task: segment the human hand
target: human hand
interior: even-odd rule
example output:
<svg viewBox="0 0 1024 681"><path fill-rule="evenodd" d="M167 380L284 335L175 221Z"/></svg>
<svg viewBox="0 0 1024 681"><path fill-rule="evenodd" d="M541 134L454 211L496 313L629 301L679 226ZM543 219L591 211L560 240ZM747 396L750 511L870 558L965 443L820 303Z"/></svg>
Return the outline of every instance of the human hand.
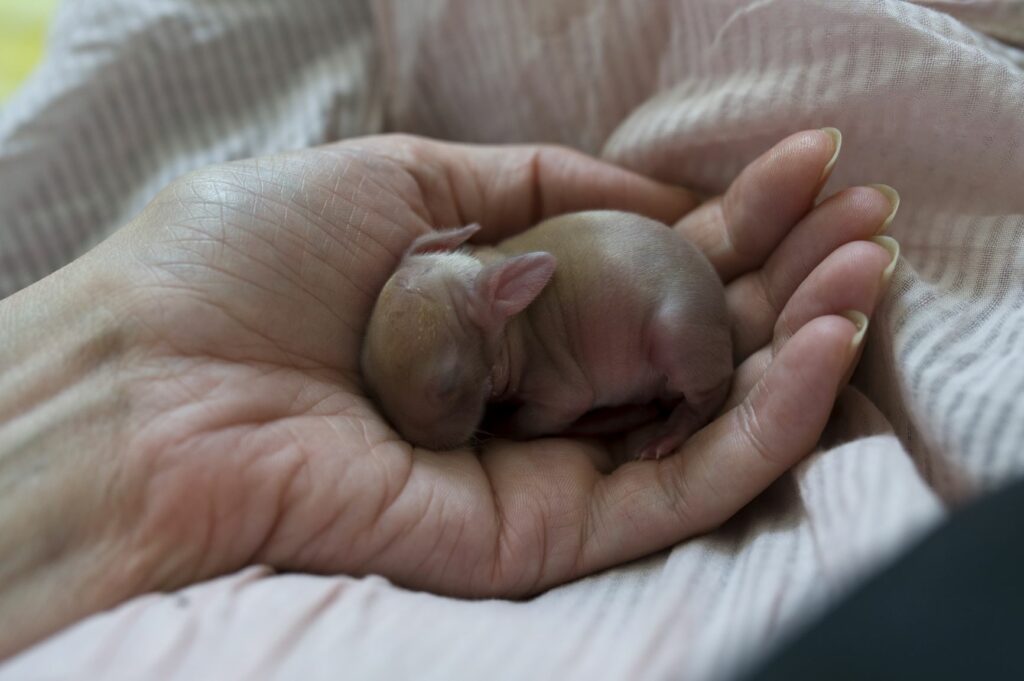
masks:
<svg viewBox="0 0 1024 681"><path fill-rule="evenodd" d="M868 240L891 212L887 197L872 188L850 189L811 209L834 149L830 136L814 130L790 137L749 167L724 196L697 207L692 195L562 149L539 147L470 147L399 136L376 137L198 171L172 184L126 227L74 265L5 302L0 317L15 340L6 356L19 362L39 344L41 305L70 316L87 304L91 312L78 351L45 372L50 383L58 382L64 364L91 381L88 439L72 426L86 418L74 409L27 409L22 401L0 395L0 419L38 435L34 441L0 428L1 481L44 460L46 470L69 471L51 486L74 516L69 528L43 548L64 558L64 568L33 573L29 557L0 578L0 631L33 599L91 576L96 586L0 645L8 652L68 621L146 590L172 588L256 563L324 573L381 574L402 585L462 596L521 596L657 550L721 524L814 447L843 380L855 363L857 326L838 314L849 309L872 313L891 254ZM738 366L728 409L669 459L613 467L611 451L594 440L491 441L480 453L420 451L399 440L363 393L358 370L361 338L375 298L409 241L430 228L480 222L480 240L496 241L551 215L590 207L634 211L675 225L703 249L727 284ZM30 532L8 535L8 541L32 542L50 516L24 494L7 499ZM22 369L19 395L36 379ZM29 583L12 601L10 587Z"/></svg>

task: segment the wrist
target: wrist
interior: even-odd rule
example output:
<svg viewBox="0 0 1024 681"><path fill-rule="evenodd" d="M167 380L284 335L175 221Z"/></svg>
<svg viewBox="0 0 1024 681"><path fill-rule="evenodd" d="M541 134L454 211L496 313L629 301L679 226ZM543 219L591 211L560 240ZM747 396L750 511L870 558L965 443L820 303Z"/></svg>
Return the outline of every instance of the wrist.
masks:
<svg viewBox="0 0 1024 681"><path fill-rule="evenodd" d="M77 619L146 589L148 549L132 545L130 527L133 499L118 461L119 439L130 407L124 373L125 350L130 347L129 332L116 314L117 288L106 278L77 263L0 303L0 633L1 658Z"/></svg>

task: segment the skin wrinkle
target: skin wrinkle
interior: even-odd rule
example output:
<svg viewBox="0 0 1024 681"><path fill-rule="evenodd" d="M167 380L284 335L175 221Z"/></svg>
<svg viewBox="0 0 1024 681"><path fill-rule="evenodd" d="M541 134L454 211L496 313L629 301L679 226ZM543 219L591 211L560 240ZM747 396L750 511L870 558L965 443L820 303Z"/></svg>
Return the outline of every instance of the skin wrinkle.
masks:
<svg viewBox="0 0 1024 681"><path fill-rule="evenodd" d="M495 523L493 531L494 541L492 552L492 564L490 574L491 583L499 584L504 583L505 576L503 571L505 550L507 543L507 529L511 526L506 516L503 500L494 482L493 468L489 464L491 457L480 456L480 466L489 489Z"/></svg>
<svg viewBox="0 0 1024 681"><path fill-rule="evenodd" d="M547 214L547 201L543 190L542 177L542 151L533 151L528 158L527 166L529 170L527 186L528 188L529 224L536 224Z"/></svg>
<svg viewBox="0 0 1024 681"><path fill-rule="evenodd" d="M249 187L226 172L220 173L198 171L189 177L187 184L183 181L172 185L166 190L170 195L178 212L185 211L187 220L197 220L209 218L218 218L223 215L223 210L229 206L237 205L240 212L251 213L256 206L256 193ZM247 210L243 210L243 202L252 204ZM200 212L193 212L203 208L211 210Z"/></svg>
<svg viewBox="0 0 1024 681"><path fill-rule="evenodd" d="M377 246L381 251L393 254L397 261L399 254L395 253L374 236L372 230L365 230L364 225L369 216L369 212L364 212L356 234L361 237L343 241L335 236L333 231L325 232L325 236L351 256L352 262L358 262L356 255L353 251L357 250L362 254L372 255L368 249L362 247L362 241L367 241ZM331 264L325 258L324 262L341 277L353 289L362 293L367 300L374 300L379 292L368 288L364 289L351 278L351 272L346 268L338 268ZM379 216L379 212L374 214Z"/></svg>
<svg viewBox="0 0 1024 681"><path fill-rule="evenodd" d="M494 523L487 533L495 538L490 553L490 584L501 584L504 577L503 565L504 561L502 553L505 540L505 530L509 523L505 515L505 507L495 485L493 468L487 463L491 460L481 454L479 458L479 473L488 489ZM480 550L478 561L483 559L487 552ZM470 576L477 573L478 568L474 566L469 572Z"/></svg>
<svg viewBox="0 0 1024 681"><path fill-rule="evenodd" d="M237 277L229 271L222 270L211 265L206 265L207 268L212 270L221 272L226 276L233 279ZM344 326L348 327L348 322L339 316L324 302L322 302L325 308L330 309L332 314ZM272 295L276 295L276 292L268 290L253 281L243 279L239 279L239 281L243 281L258 288L262 288ZM259 332L243 323L243 327L254 333L259 333ZM351 334L355 335L355 330L351 328L346 328ZM244 257L249 257L248 255L239 251L240 255ZM174 263L165 263L161 263L162 266L166 266ZM191 266L194 264L189 262L184 264ZM235 321L241 324L240 320L236 319ZM304 286L302 290L306 290ZM271 339L265 339L269 341Z"/></svg>
<svg viewBox="0 0 1024 681"><path fill-rule="evenodd" d="M329 235L339 245L347 247L354 245L352 241L343 242L334 237L334 225L324 222L322 215L312 215L299 211L305 217L316 217L309 221L318 228L321 233ZM287 211L295 208L290 201L283 199L278 199L268 195L263 195L262 200L282 207ZM273 227L279 227L280 223L271 222L269 218L263 218L251 211L247 218L264 222ZM372 299L373 295L370 291L364 289L356 282L346 277L351 286L365 295L368 299ZM238 226L248 234L266 240L258 230L251 230L242 225ZM242 192L250 191L243 186L237 188ZM218 205L223 209L225 202L219 200ZM301 284L301 277L294 279ZM374 242L372 235L366 235ZM252 255L242 254L251 259ZM375 242L379 245L383 247L381 243ZM309 290L303 286L303 290ZM362 179L360 184L366 180ZM261 261L254 259L257 263ZM269 267L266 263L261 263Z"/></svg>
<svg viewBox="0 0 1024 681"><path fill-rule="evenodd" d="M229 279L255 288L267 294L276 297L284 295L280 292L269 288L256 281L245 279L241 279L232 271L210 263L200 263L191 260L177 261L170 260L165 262L160 263L159 267L172 267L183 266L194 270L201 269L213 273L219 274ZM196 289L198 294L203 289Z"/></svg>
<svg viewBox="0 0 1024 681"><path fill-rule="evenodd" d="M447 165L439 166L431 161L421 160L409 170L419 176L421 185L426 188L425 205L431 216L431 226L460 225L459 207L455 187L451 182L452 177L451 170Z"/></svg>
<svg viewBox="0 0 1024 681"><path fill-rule="evenodd" d="M700 497L694 497L691 481L678 467L668 466L664 460L656 462L659 471L654 477L660 492L655 498L659 501L673 500L667 506L675 517L677 526L683 528L687 528L688 532L699 532L701 528L699 519L701 515L694 507L692 500ZM643 527L637 527L635 531L642 531ZM678 455L686 456L685 450ZM664 469L668 473L661 473Z"/></svg>
<svg viewBox="0 0 1024 681"><path fill-rule="evenodd" d="M422 182L418 174L407 169L406 172L416 185L418 191L425 215L421 216L426 226L432 226L435 222L428 208L426 200L428 189Z"/></svg>
<svg viewBox="0 0 1024 681"><path fill-rule="evenodd" d="M220 236L191 223L185 222L170 222L163 227L164 231L172 233L176 244L180 235L174 232L180 231L191 234L197 235L184 243L199 243L214 244L219 241L223 242L223 228ZM207 216L200 216L202 217L190 218L192 220L205 220ZM197 251L196 255L206 255Z"/></svg>
<svg viewBox="0 0 1024 681"><path fill-rule="evenodd" d="M275 340L264 336L241 320L237 315L229 314L221 307L204 299L200 299L196 302L201 302L217 309L228 319L234 322L240 327L262 340L276 349L280 355L286 356L294 354L287 351ZM287 368L288 361L280 361L276 363L260 358L250 358L235 356L231 357L225 356L210 355L210 350L205 348L201 351L189 352L182 348L174 348L181 354L187 356L206 356L227 361L244 361L249 363L260 362L270 363L283 368ZM329 368L321 363L317 363L315 368ZM303 357L307 362L312 360L307 357ZM237 346L231 349L237 350Z"/></svg>
<svg viewBox="0 0 1024 681"><path fill-rule="evenodd" d="M187 365L183 368L169 367L161 374L145 377L151 380L160 380L164 384L173 383L174 387L183 394L179 402L179 406L191 405L202 401L205 396L215 392L229 380L227 376L223 376L204 391L200 391L198 387L194 387L185 379L195 374L193 363L199 359L180 359L178 363ZM172 393L170 397L176 397Z"/></svg>
<svg viewBox="0 0 1024 681"><path fill-rule="evenodd" d="M450 166L446 165L441 168L440 172L443 176L448 187L448 194L452 196L453 202L453 206L456 218L456 226L461 226L469 224L472 222L465 217L468 213L464 210L460 204L460 193L453 190L458 185L453 174L454 170Z"/></svg>
<svg viewBox="0 0 1024 681"><path fill-rule="evenodd" d="M755 279L757 283L756 288L758 294L769 308L776 317L781 312L782 308L774 297L773 290L767 279L767 275L764 269L760 269L755 275Z"/></svg>
<svg viewBox="0 0 1024 681"><path fill-rule="evenodd" d="M190 266L195 267L202 267L210 271L219 273L236 281L253 286L275 296L281 296L281 292L265 287L252 278L246 278L229 269L209 263L201 264L197 262L184 262ZM243 252L239 249L229 244L226 238L215 238L210 241L219 244L222 248L234 251L247 260L260 266L264 267L272 273L280 276L283 280L291 282L299 279L299 277L281 276L283 273L279 271L270 263L257 258L255 254ZM252 234L258 239L266 241L264 236L257 234ZM273 247L272 243L267 242L267 246ZM173 261L161 264L174 264ZM299 274L291 271L291 275Z"/></svg>
<svg viewBox="0 0 1024 681"><path fill-rule="evenodd" d="M236 223L229 221L225 218L220 221L223 229L221 241L228 247L227 233L229 229L236 230L261 241L270 248L273 253L280 245L277 241L277 234L283 231L309 246L309 240L303 238L303 230L298 230L286 228L287 220L283 218L281 220L245 215L246 222L262 222L275 231L273 237L269 237L260 230L254 229L240 222ZM262 265L276 273L275 266L266 261L259 259L252 253L233 247L233 250L247 259ZM326 224L321 224L323 220L322 216L315 220L309 220L309 225L317 229L320 234L327 234L331 231ZM284 277L285 280L302 285L301 272L291 267L290 277ZM269 197L264 197L264 201L283 207L287 211L291 209L290 202ZM296 211L305 218L308 216L302 211ZM326 262L323 258L319 260Z"/></svg>
<svg viewBox="0 0 1024 681"><path fill-rule="evenodd" d="M515 186L517 168L506 162L501 163L486 177L481 177L476 170L477 159L473 158L460 165L466 184L471 185L473 190L466 192L471 196L459 198L466 213L474 216L474 221L480 223L482 227L481 232L473 237L488 245L498 240L502 221L513 215L518 206L508 208L502 192L507 188Z"/></svg>
<svg viewBox="0 0 1024 681"><path fill-rule="evenodd" d="M168 532L167 529L176 526L180 516L172 508L160 492L174 487L173 482L177 477L179 469L175 466L166 467L159 464L163 461L174 461L175 457L161 456L135 457L144 463L141 478L146 484L140 497L143 501L139 514L140 521L136 526L139 530L133 534L138 537L153 531L176 537L178 532ZM209 523L199 523L200 538L190 537L189 542L178 542L192 555L208 555L213 529ZM166 574L158 575L156 581L156 588L171 588L180 576L175 574L180 567L174 561L166 565L157 566L166 570ZM191 581L202 578L202 567L201 563L190 567L186 578ZM195 503L189 505L190 512L196 513ZM164 485L164 479L172 479L172 484ZM196 523L191 523L192 532L195 532ZM191 485L189 490L195 492L195 486ZM162 501L159 505L155 505L156 500ZM178 557L183 557L179 551Z"/></svg>
<svg viewBox="0 0 1024 681"><path fill-rule="evenodd" d="M294 557L290 559L285 558L282 564L294 563L299 566L311 562L317 562L321 560L329 560L331 555L339 548L338 544L330 539L341 525L346 505L343 505L334 508L318 525L310 524L314 531L291 552ZM352 560L351 556L346 556L346 560ZM322 515L318 510L314 515Z"/></svg>
<svg viewBox="0 0 1024 681"><path fill-rule="evenodd" d="M167 446L175 460L187 461L191 458L187 453L183 456L173 453L178 451L190 452L195 448L189 443L200 440L212 433L238 438L241 444L247 436L252 437L269 423L273 422L279 418L283 406L276 406L263 417L253 419L251 413L247 413L244 418L240 417L228 419L222 418L214 422L206 424L195 432L185 435L176 444L173 437L167 442ZM209 530L203 544L204 550L198 555L206 555L205 549L225 519L216 515L215 508L212 504L209 508L211 515L208 524ZM227 381L232 379L225 378L222 382L206 388L207 399L213 399L220 388ZM189 409L203 401L203 396L194 394L194 398L182 403L181 409ZM269 457L265 456L243 463L243 468L265 463ZM264 371L264 375L276 373L283 369L270 367ZM301 385L290 401L293 405L301 393ZM207 567L201 567L199 574L208 574ZM282 494L287 490L288 482L281 487ZM169 415L173 421L176 411L172 410ZM231 431L239 431L238 436L230 436ZM166 439L169 432L165 431L162 437ZM236 514L232 510L228 516ZM267 536L274 535L271 530ZM277 497L279 505L281 497ZM173 466L167 470L174 470Z"/></svg>
<svg viewBox="0 0 1024 681"><path fill-rule="evenodd" d="M263 203L284 209L286 212L292 210L321 232L330 232L333 225L327 222L323 216L312 209L303 208L292 199L265 194L260 199ZM245 222L262 222L274 229L281 229L287 222L285 217L276 219L269 217L263 217L254 211L250 212L244 212ZM223 219L220 224L244 231L272 246L274 242L266 237L258 230L252 230L244 224L235 224ZM244 211L236 209L240 214Z"/></svg>
<svg viewBox="0 0 1024 681"><path fill-rule="evenodd" d="M525 597L526 594L537 593L542 590L544 574L549 573L551 540L547 527L543 519L552 516L541 509L533 512L530 516L533 520L535 538L533 543L541 548L531 576L527 579L523 576L516 580L516 584L512 591L520 597ZM534 503L547 505L542 495ZM525 563L522 571L524 575L529 571ZM524 581L530 585L523 587Z"/></svg>
<svg viewBox="0 0 1024 681"><path fill-rule="evenodd" d="M373 551L367 553L368 556L382 556L387 554L393 544L406 536L407 532L400 530L395 531L389 536L384 538L383 544L364 538L368 533L383 526L385 518L391 513L395 513L395 507L403 499L412 483L416 464L416 458L414 452L410 449L401 457L405 463L402 469L406 472L392 494L388 485L384 485L382 500L374 506L378 508L371 513L371 520L362 528L355 532L351 544L353 548L365 542L375 546ZM396 442L394 446L401 446L405 444Z"/></svg>
<svg viewBox="0 0 1024 681"><path fill-rule="evenodd" d="M296 556L301 556L306 547L314 545L318 538L336 533L339 527L343 526L343 519L347 517L350 511L353 501L343 495L331 495L337 498L337 502L323 522L315 531L315 536L300 545L299 549L295 552ZM342 471L335 478L340 481L347 479L351 462L344 462ZM320 554L336 548L336 542L326 542L321 548ZM289 562L303 563L302 559L284 558ZM350 561L354 560L353 551L348 551L346 558ZM358 542L358 535L350 543L350 547L355 547ZM362 570L364 561L360 561L357 568ZM330 421L331 427L337 429L333 421ZM295 436L298 440L299 435L295 432Z"/></svg>
<svg viewBox="0 0 1024 681"><path fill-rule="evenodd" d="M291 239L299 243L300 254L295 265L298 276L297 283L302 291L307 292L321 308L326 308L343 326L345 321L341 313L335 310L333 306L328 306L319 291L325 292L329 295L334 292L321 280L316 282L318 273L322 274L325 270L332 274L328 278L343 278L342 269L348 268L339 268L321 253L327 251L330 238L327 234L321 231L309 235L303 231L292 232ZM282 237L286 242L288 237Z"/></svg>
<svg viewBox="0 0 1024 681"><path fill-rule="evenodd" d="M332 196L329 191L322 191L323 196L319 205L319 209L312 201L313 197L312 193L307 187L307 183L314 184L311 180L312 169L305 167L300 172L300 188L305 194L303 204L309 203L311 212L317 217L317 221L329 223L326 217L326 211ZM295 203L294 201L288 201L288 204Z"/></svg>
<svg viewBox="0 0 1024 681"><path fill-rule="evenodd" d="M439 163L435 157L428 160L423 160L419 167L430 169L435 180L435 189L443 196L450 215L447 219L455 221L455 226L460 226L474 222L466 216L472 214L479 214L481 206L485 203L482 188L481 179L472 172L471 158L462 159L459 163ZM446 226L444 223L436 226Z"/></svg>
<svg viewBox="0 0 1024 681"><path fill-rule="evenodd" d="M282 523L287 516L284 511L287 507L285 500L290 498L297 479L303 474L309 475L309 462L308 457L299 456L295 462L283 471L277 473L278 491L270 503L272 507L278 508L278 512L271 515L271 523L263 532L263 540L256 545L249 553L243 564L247 565L262 563L267 555L267 547L279 541L278 534ZM247 465L252 465L265 463L265 458L274 458L275 452L265 453L261 460L254 460ZM322 527L314 531L306 543L313 542L321 535ZM304 546L300 545L294 552L298 555L302 555ZM302 449L297 443L302 441L297 439L292 446ZM285 455L283 451L277 454L277 458Z"/></svg>
<svg viewBox="0 0 1024 681"><path fill-rule="evenodd" d="M525 585L536 581L531 569L534 565L539 568L547 563L547 545L546 538L537 533L536 521L540 506L528 507L523 503L528 501L529 494L519 486L509 493L509 499L502 501L505 523L501 534L503 539L499 559L502 564L501 571L505 587L513 598L518 598L526 593ZM524 546L535 546L534 559L527 564L516 559ZM529 536L542 539L542 541L530 541Z"/></svg>
<svg viewBox="0 0 1024 681"><path fill-rule="evenodd" d="M458 515L455 521L456 530L455 536L449 543L449 547L445 553L447 554L438 568L437 573L441 579L445 579L449 572L449 567L460 551L462 538L465 532L467 524L472 521L464 517ZM442 535L450 530L447 523L441 533ZM470 573L474 572L470 569Z"/></svg>
<svg viewBox="0 0 1024 681"><path fill-rule="evenodd" d="M252 512L254 505L248 502L251 495L239 494L238 503L225 503L226 499L222 497L211 503L211 532L213 536L223 535L230 538L220 544L225 547L225 553L241 564L241 560L251 560L252 550L246 550L246 542L239 542L242 537L266 535L279 523L274 513L267 513L266 509L281 508L281 496L292 476L292 471L289 467L282 471L280 461L289 447L269 448L261 444L267 429L275 419L271 419L259 425L247 423L219 428L211 435L218 443L222 440L227 441L216 449L210 448L207 453L218 450L225 452L224 456L234 456L233 452L245 448L246 443L255 442L261 446L253 448L261 452L261 456L239 462L237 470L230 475L220 472L210 475L214 487L228 487L237 483L243 488L245 481L261 479L258 473L266 468L271 468L275 475L274 488L282 491L269 503L256 506L259 513ZM223 526L241 528L237 531L227 532L219 531ZM192 456L200 456L201 448L197 447ZM216 568L212 566L203 571L208 573Z"/></svg>
<svg viewBox="0 0 1024 681"><path fill-rule="evenodd" d="M374 237L373 230L366 229L367 221L370 215L370 211L362 211L358 224L348 223L352 226L356 235L362 237L362 239L353 239L345 245L350 247L357 246L365 253L367 249L362 247L361 241L366 240L382 249L383 245ZM366 181L365 177L360 179L359 184L356 191L359 192ZM352 252L348 248L346 252ZM340 240L335 239L338 244ZM333 233L329 236L333 237Z"/></svg>
<svg viewBox="0 0 1024 681"><path fill-rule="evenodd" d="M568 564L567 571L573 578L579 574L580 559L584 554L584 538L591 521L591 506L588 504L581 507L567 508L569 520L565 524L564 532L560 532L566 536L561 544L560 559ZM592 494L601 474L588 471L587 480L581 485L579 480L573 480L572 485L575 490L572 495L586 496ZM537 589L544 589L544 573L540 573ZM575 525L576 532L571 531Z"/></svg>
<svg viewBox="0 0 1024 681"><path fill-rule="evenodd" d="M311 416L350 416L349 412L356 411L360 405L354 399L348 404L348 408L339 410L335 407L328 409L320 409L325 403L338 398L339 394L333 390L329 392L325 391L323 395L317 398L314 402L303 408L304 412ZM329 383L333 384L337 382L335 378L331 376L325 376L314 379L319 383ZM313 384L303 386L302 390L313 390ZM365 424L360 423L360 426L365 428Z"/></svg>
<svg viewBox="0 0 1024 681"><path fill-rule="evenodd" d="M521 504L512 504L513 514L505 514L506 521L501 534L503 539L498 558L501 568L502 581L500 582L509 593L510 598L521 598L528 592L524 586L524 582L537 581L531 577L527 577L528 566L523 563L514 573L508 568L522 562L516 560L516 556L520 555L522 546L534 546L539 547L533 563L540 568L547 564L547 547L546 543L523 538L527 533L522 522L509 522L508 518L527 518L534 521L535 516L521 508Z"/></svg>
<svg viewBox="0 0 1024 681"><path fill-rule="evenodd" d="M239 428L264 426L282 416L281 407L274 407L262 416L252 416L251 411L244 417L230 418L224 416L201 423L193 432L179 432L178 428L170 429L164 427L150 426L158 429L160 435L159 439L169 446L191 451L186 445L188 440L207 436L210 431L221 433ZM184 401L176 407L167 405L163 407L167 414L164 420L174 422L187 419L187 415L201 409L203 401L212 401L217 388L215 387L206 391L205 400L201 394L192 400ZM150 448L146 443L148 429L142 429L137 437L143 441L139 449L145 451ZM159 420L153 423L163 425ZM184 416L179 413L184 411Z"/></svg>
<svg viewBox="0 0 1024 681"><path fill-rule="evenodd" d="M398 504L414 482L414 477L416 470L416 461L415 452L403 443L396 441L395 444L402 449L400 454L396 453L386 457L376 455L373 460L381 470L380 475L384 480L380 502L375 504L376 510L371 514L375 524Z"/></svg>
<svg viewBox="0 0 1024 681"><path fill-rule="evenodd" d="M373 149L390 160L404 174L411 179L417 190L418 201L408 202L414 211L418 209L423 210L419 215L425 226L432 227L437 225L437 216L432 213L429 199L435 195L435 188L430 185L429 179L421 175L421 167L430 167L433 163L433 157L429 154L423 154L422 147L430 143L413 136L397 134L387 136L398 143L384 150ZM395 155L394 148L400 149L402 153ZM426 166L421 162L426 161Z"/></svg>
<svg viewBox="0 0 1024 681"><path fill-rule="evenodd" d="M342 198L341 195L342 182L347 183L348 174L351 167L351 159L345 159L346 163L335 175L334 183L330 190L331 195L335 201ZM362 175L353 193L355 195L360 194L363 190L364 185L367 179L367 175ZM351 197L347 197L345 202L353 213L355 207ZM346 224L351 224L351 212L348 219L342 222Z"/></svg>
<svg viewBox="0 0 1024 681"><path fill-rule="evenodd" d="M617 478L613 479L612 475L607 475L595 478L590 486L590 502L587 507L591 521L587 524L595 529L586 538L585 542L581 544L579 552L582 557L583 564L594 564L594 555L599 555L603 552L593 547L600 544L603 536L597 528L610 526L604 520L609 514L618 512L618 507L627 507L626 517L629 517L630 504L620 503L638 494L627 489L625 492L615 490L614 483L620 481L625 476L630 474L625 467L615 474ZM618 497L618 503L613 499L608 499L613 491Z"/></svg>
<svg viewBox="0 0 1024 681"><path fill-rule="evenodd" d="M376 560L388 560L392 548L399 542L407 537L412 529L407 522L400 523L387 534L381 537L368 538L369 533L373 531L380 532L383 525L383 519L392 508L388 505L374 521L357 530L350 543L354 550L364 544L370 544L373 548L369 551L358 551L366 555L365 559L359 561L360 574L367 574L367 565Z"/></svg>
<svg viewBox="0 0 1024 681"><path fill-rule="evenodd" d="M423 485L424 495L416 505L419 509L412 513L413 522L398 522L399 527L386 540L382 547L379 543L373 552L374 555L382 557L386 560L390 560L391 550L399 540L404 539L415 534L415 530L423 524L425 520L431 519L430 511L433 507L436 490L434 485ZM430 558L436 549L443 531L443 522L442 529L437 532L429 550L418 550L418 560L412 569L402 568L403 571L410 575L415 582L417 577L421 575L423 566ZM383 522L379 521L367 527L367 531L384 526ZM387 507L381 518L394 509L394 505ZM396 503L404 497L401 493L396 499ZM412 466L416 465L415 457Z"/></svg>
<svg viewBox="0 0 1024 681"><path fill-rule="evenodd" d="M598 541L601 535L597 530L601 515L595 511L595 506L602 504L598 490L606 476L595 475L588 478L588 488L585 494L592 500L584 508L583 517L577 537L577 547L571 571L572 576L585 574L585 567L587 563L588 548L593 542Z"/></svg>
<svg viewBox="0 0 1024 681"><path fill-rule="evenodd" d="M413 196L403 197L403 208L412 212L420 221L419 227L426 228L430 226L429 213L419 211L425 204L422 189L411 171L402 163L389 159L392 166L389 170L398 178L406 178L412 186L413 191L407 193L415 196L419 201L413 200ZM371 185L377 188L381 194L389 194L397 191L400 195L404 192L402 187L390 183L386 185L379 181L369 173L364 173ZM364 162L368 160L366 153L361 155L353 151L345 152L338 150L337 155L345 157L349 162L349 166L356 161ZM400 223L407 219L400 220L393 217L387 217L378 212L380 216L396 229L401 229ZM397 209L398 201L393 207L387 203L379 205L374 201L375 208L386 207ZM351 196L350 200L355 203L356 196ZM349 170L346 166L346 176Z"/></svg>
<svg viewBox="0 0 1024 681"><path fill-rule="evenodd" d="M234 366L233 361L206 355L193 357L183 357L178 359L183 368L173 368L163 375L149 376L148 379L170 380L187 392L188 400L181 400L180 408L189 408L208 397L217 397L222 388L228 387L229 381L235 380L236 374L224 374L222 378L207 387L203 393L189 391L185 379L201 374L202 370L212 367L217 368ZM268 362L250 364L245 366L246 371L256 371L258 377L265 378L290 371L290 367L284 367ZM274 410L274 415L287 412L287 410L279 408ZM301 386L295 389L301 392ZM212 374L208 371L206 377Z"/></svg>
<svg viewBox="0 0 1024 681"><path fill-rule="evenodd" d="M712 471L711 461L701 460L699 464L699 472L693 475L693 479L698 481L709 493L702 495L713 502L708 505L713 509L720 507L729 497L728 493L723 491L716 481L716 477ZM699 518L703 517L707 519L703 527L699 528L701 532L707 531L721 525L728 517L714 517L718 514L713 511L702 513L691 511L693 517Z"/></svg>
<svg viewBox="0 0 1024 681"><path fill-rule="evenodd" d="M354 334L355 330L351 327L351 323L337 311L335 307L316 294L312 288L306 284L307 278L303 276L301 271L296 271L293 281L304 292L317 301L322 307L326 311L350 332ZM303 258L311 258L315 261L328 267L340 280L345 282L350 287L362 293L367 300L372 300L372 294L352 279L349 273L336 267L326 258L316 255L315 251L309 248L303 248ZM309 239L293 232L293 235L302 240L305 246L311 246ZM330 240L330 235L326 232L319 232ZM346 246L351 244L342 244Z"/></svg>
<svg viewBox="0 0 1024 681"><path fill-rule="evenodd" d="M227 222L227 226L239 232L249 231L253 237L264 243L274 255L270 261L258 258L255 254L242 254L244 258L262 265L276 272L280 265L292 276L282 277L285 281L298 286L304 291L313 295L311 289L305 285L305 278L302 271L303 260L310 252L310 248L300 248L304 258L294 265L288 264L279 254L283 251L289 251L295 249L291 241L298 241L303 246L307 246L311 243L305 235L306 229L289 229L287 218L288 204L284 203L286 215L279 221L271 222L270 227L272 231L269 235L263 234L261 230L253 230L245 225L237 223ZM325 230L311 220L308 224L316 229L317 233L324 234ZM255 218L246 218L255 223ZM322 258L318 258L322 262L327 262Z"/></svg>
<svg viewBox="0 0 1024 681"><path fill-rule="evenodd" d="M748 399L738 405L735 412L738 429L755 453L768 464L776 464L776 456L770 451L763 438L763 428L760 423L755 404L764 401L762 396L763 388L760 383L752 392Z"/></svg>
<svg viewBox="0 0 1024 681"><path fill-rule="evenodd" d="M456 545L463 553L462 561L452 565L450 572L446 564L445 576L447 580L450 574L465 573L467 583L473 585L466 591L480 594L484 592L480 585L490 583L485 580L481 582L479 575L490 574L493 578L495 557L494 548L496 538L499 533L498 528L484 532L477 531L478 541L472 537L465 540L460 536ZM479 518L469 518L463 525L478 524ZM466 555L466 547L475 547L470 555ZM494 541L487 541L493 537Z"/></svg>
<svg viewBox="0 0 1024 681"><path fill-rule="evenodd" d="M307 163L300 164L296 170L292 164L282 164L282 167L274 170L270 177L261 174L257 174L259 180L264 186L269 185L277 190L277 194L283 196L287 194L288 198L279 201L294 207L296 203L293 199L301 194L307 200L310 195L308 185L314 189L320 190L329 197L340 195L337 189L342 186L353 159L347 155L339 154L335 156L327 155L320 156L325 160L337 157L345 158L345 165L341 168L332 168L330 172L334 177L335 183L332 187L314 180L314 171L323 172L323 170ZM270 194L266 192L253 192L244 181L239 180L239 188L243 193L252 194L254 198L269 198ZM297 186L286 181L290 177L299 177L299 182ZM321 220L325 219L324 211L311 211ZM244 168L237 168L236 176L244 178ZM352 196L342 197L351 202L355 197L355 191ZM216 177L216 171L210 171L210 177ZM234 168L230 165L221 169ZM281 180L270 178L282 178Z"/></svg>
<svg viewBox="0 0 1024 681"><path fill-rule="evenodd" d="M444 547L439 551L444 557L441 563L434 570L434 575L438 581L444 582L450 579L450 566L456 564L456 572L466 570L462 562L466 560L463 538L472 524L472 519L462 512L453 514L451 521L445 523L438 537L437 547ZM442 499L440 503L443 508L445 503ZM479 555L475 550L470 553ZM442 509L439 514L445 515ZM467 544L474 545L474 541ZM473 570L468 570L471 574Z"/></svg>

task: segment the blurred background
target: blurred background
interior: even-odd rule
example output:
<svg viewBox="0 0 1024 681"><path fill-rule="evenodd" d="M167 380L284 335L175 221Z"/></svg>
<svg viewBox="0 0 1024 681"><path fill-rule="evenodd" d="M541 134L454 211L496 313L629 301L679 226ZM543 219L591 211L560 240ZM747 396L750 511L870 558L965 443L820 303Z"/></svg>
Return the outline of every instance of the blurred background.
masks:
<svg viewBox="0 0 1024 681"><path fill-rule="evenodd" d="M5 101L31 71L37 63L42 54L49 21L59 0L0 0L0 105Z"/></svg>

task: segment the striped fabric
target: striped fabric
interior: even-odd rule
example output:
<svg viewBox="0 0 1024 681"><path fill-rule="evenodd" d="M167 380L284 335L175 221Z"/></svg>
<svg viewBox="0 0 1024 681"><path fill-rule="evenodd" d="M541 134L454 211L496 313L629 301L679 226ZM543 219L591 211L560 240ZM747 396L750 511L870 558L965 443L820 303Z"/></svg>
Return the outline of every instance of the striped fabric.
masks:
<svg viewBox="0 0 1024 681"><path fill-rule="evenodd" d="M872 327L861 369L840 401L820 449L725 527L658 556L562 587L527 602L461 601L400 590L378 578L274 576L259 567L172 595L149 595L79 624L0 667L0 679L61 678L547 678L728 678L960 502L1024 472L1024 50L1024 2L899 2L895 0L680 0L640 3L629 0L438 0L355 2L74 0L61 13L48 59L26 90L0 114L0 291L8 293L60 266L127 219L173 176L199 165L388 128L478 142L551 141L578 147L656 177L706 191L722 190L743 165L790 131L833 124L844 132L843 154L826 192L854 183L885 182L898 188L904 201L891 233L902 242L904 257Z"/></svg>
<svg viewBox="0 0 1024 681"><path fill-rule="evenodd" d="M62 5L54 21L47 57L19 93L0 110L0 296L5 296L62 266L131 218L170 180L192 169L217 162L303 147L381 129L381 113L371 13L366 3L311 0L295 3L273 0L221 0L214 2L183 0L75 0Z"/></svg>

